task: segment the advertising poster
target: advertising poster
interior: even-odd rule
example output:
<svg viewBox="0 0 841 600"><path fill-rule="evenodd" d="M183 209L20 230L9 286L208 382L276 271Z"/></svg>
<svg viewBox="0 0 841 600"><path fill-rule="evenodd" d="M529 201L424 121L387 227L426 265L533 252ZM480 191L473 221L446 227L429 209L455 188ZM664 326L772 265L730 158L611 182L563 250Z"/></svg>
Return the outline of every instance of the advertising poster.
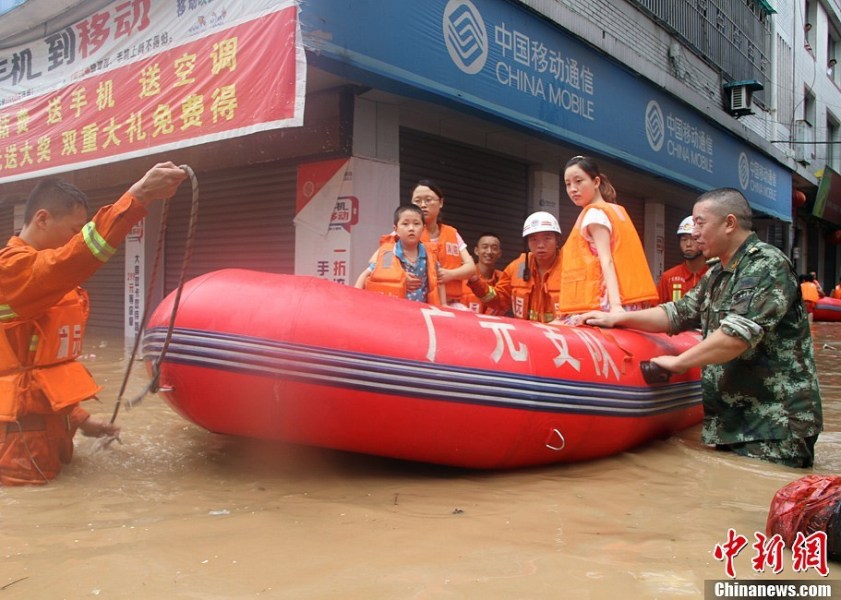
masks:
<svg viewBox="0 0 841 600"><path fill-rule="evenodd" d="M277 128L302 125L303 119L306 67L295 2L237 1L209 5L151 0L132 0L111 3L84 20L26 45L0 50L0 183L93 166Z"/></svg>
<svg viewBox="0 0 841 600"><path fill-rule="evenodd" d="M299 166L295 221L296 231L295 274L309 275L343 284L352 285L377 247L380 237L393 229L393 212L399 203L399 166L355 157L307 164Z"/></svg>

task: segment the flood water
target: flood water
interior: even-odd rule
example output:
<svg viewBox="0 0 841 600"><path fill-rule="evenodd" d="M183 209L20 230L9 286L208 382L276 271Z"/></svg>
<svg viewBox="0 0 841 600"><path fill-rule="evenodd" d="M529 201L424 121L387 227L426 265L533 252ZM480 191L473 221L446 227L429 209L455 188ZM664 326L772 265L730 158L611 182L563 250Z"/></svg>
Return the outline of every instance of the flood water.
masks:
<svg viewBox="0 0 841 600"><path fill-rule="evenodd" d="M0 600L43 598L178 598L201 599L278 598L409 599L704 598L704 581L725 579L724 563L713 557L714 546L725 542L729 527L753 541L753 532L763 532L771 499L778 488L810 472L841 475L841 323L816 323L813 329L827 425L818 442L815 470L797 470L710 450L699 442L700 426L620 455L587 463L502 472L467 471L289 445L229 438L208 433L178 417L159 397L149 396L139 408L119 412L123 444L96 450L93 440L77 437L77 456L57 481L43 487L0 488ZM86 364L104 387L101 404L86 403L89 411L109 419L125 368L122 349L91 337ZM821 579L814 570L795 573L788 550L782 574L752 572L750 546L735 560L738 579ZM135 369L126 397L137 395L146 381L143 369ZM841 579L841 564L830 563L829 580Z"/></svg>

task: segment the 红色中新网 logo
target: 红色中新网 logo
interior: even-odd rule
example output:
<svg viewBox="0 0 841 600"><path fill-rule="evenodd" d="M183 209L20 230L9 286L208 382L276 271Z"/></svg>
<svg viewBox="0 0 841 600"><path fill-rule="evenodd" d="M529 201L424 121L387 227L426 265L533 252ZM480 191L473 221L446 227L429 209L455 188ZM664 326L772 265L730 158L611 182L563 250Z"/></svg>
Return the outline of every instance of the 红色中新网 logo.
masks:
<svg viewBox="0 0 841 600"><path fill-rule="evenodd" d="M744 152L740 152L738 162L738 175L740 184L743 190L747 190L750 183L750 163L748 157Z"/></svg>
<svg viewBox="0 0 841 600"><path fill-rule="evenodd" d="M487 60L489 48L489 42L483 18L473 3L468 0L450 0L444 11L442 27L444 38L449 55L457 67L465 73L473 75L481 71Z"/></svg>
<svg viewBox="0 0 841 600"><path fill-rule="evenodd" d="M665 134L665 123L662 111L659 105L655 100L651 100L647 105L645 113L645 128L647 140L651 148L656 152L660 150L664 144Z"/></svg>

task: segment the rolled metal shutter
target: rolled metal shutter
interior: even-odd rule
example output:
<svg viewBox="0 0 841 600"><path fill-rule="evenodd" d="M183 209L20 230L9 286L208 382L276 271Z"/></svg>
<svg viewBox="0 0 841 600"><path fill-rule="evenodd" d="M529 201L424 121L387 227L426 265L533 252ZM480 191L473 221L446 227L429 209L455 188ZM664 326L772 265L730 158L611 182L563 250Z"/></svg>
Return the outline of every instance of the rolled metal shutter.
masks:
<svg viewBox="0 0 841 600"><path fill-rule="evenodd" d="M645 204L644 200L632 196L624 195L618 191L618 202L625 208L634 224L636 230L643 245L645 244L645 238L644 234L645 228ZM652 271L652 265L648 264L649 271L652 272L652 277L656 276ZM658 278L655 278L654 282L657 283Z"/></svg>
<svg viewBox="0 0 841 600"><path fill-rule="evenodd" d="M293 164L270 163L208 173L196 172L200 190L198 219L191 259L187 272L187 279L215 270L226 268L244 268L276 273L294 274L294 224L297 166ZM165 294L177 287L185 251L191 203L192 191L189 180L182 185L170 206L165 247Z"/></svg>
<svg viewBox="0 0 841 600"><path fill-rule="evenodd" d="M644 241L645 219L645 202L641 199L626 195L622 195L620 191L617 199L618 203L624 207L633 223L641 241Z"/></svg>
<svg viewBox="0 0 841 600"><path fill-rule="evenodd" d="M14 233L14 205L0 204L0 239L4 245Z"/></svg>
<svg viewBox="0 0 841 600"><path fill-rule="evenodd" d="M564 242L574 226L581 212L581 208L574 204L571 199L567 196L565 189L561 189L559 203L559 224L562 230ZM563 186L563 177L560 182Z"/></svg>
<svg viewBox="0 0 841 600"><path fill-rule="evenodd" d="M503 247L503 255L498 265L501 269L522 252L522 228L528 208L528 165L513 158L501 156L401 127L400 134L400 198L395 200L395 205L410 202L412 189L419 179L431 179L440 185L445 195L445 204L442 214L443 222L456 227L466 243L471 254L479 235L487 231L495 232L500 236Z"/></svg>

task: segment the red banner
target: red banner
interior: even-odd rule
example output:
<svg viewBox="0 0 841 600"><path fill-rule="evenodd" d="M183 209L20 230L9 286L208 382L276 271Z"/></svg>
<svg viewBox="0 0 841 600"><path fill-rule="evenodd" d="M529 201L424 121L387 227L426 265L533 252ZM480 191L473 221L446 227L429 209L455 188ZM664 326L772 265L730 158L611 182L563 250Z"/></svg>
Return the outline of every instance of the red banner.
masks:
<svg viewBox="0 0 841 600"><path fill-rule="evenodd" d="M302 124L305 70L296 5L283 9L245 22L111 70L83 79L75 84L0 109L0 183L116 161L142 155L239 136L268 129Z"/></svg>

